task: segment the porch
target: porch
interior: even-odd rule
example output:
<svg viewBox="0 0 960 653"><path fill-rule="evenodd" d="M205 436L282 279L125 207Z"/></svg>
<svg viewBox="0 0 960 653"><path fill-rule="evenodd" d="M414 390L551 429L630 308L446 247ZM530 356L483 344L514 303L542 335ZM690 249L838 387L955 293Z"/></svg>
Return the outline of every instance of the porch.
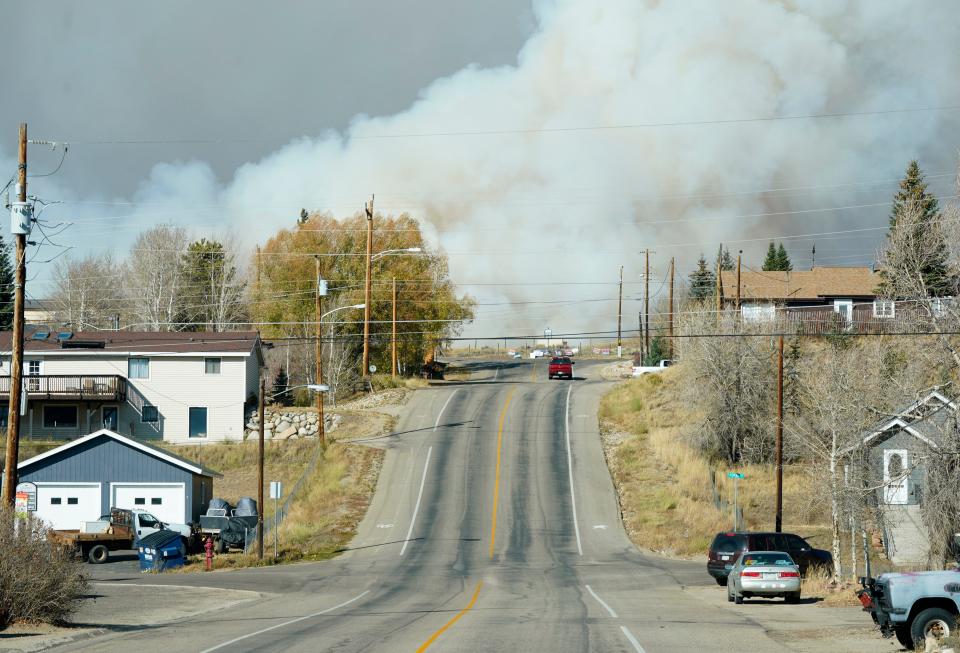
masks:
<svg viewBox="0 0 960 653"><path fill-rule="evenodd" d="M23 380L27 401L42 400L87 401L105 401L124 402L127 397L127 379L119 375L24 375ZM11 376L0 376L0 400L9 399Z"/></svg>

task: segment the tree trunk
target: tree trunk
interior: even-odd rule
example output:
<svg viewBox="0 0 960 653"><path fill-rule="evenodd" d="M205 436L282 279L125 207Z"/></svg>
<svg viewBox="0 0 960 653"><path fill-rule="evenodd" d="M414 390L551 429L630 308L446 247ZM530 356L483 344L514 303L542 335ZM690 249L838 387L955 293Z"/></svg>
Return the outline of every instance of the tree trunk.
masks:
<svg viewBox="0 0 960 653"><path fill-rule="evenodd" d="M841 563L840 536L840 510L837 462L835 453L831 453L830 458L830 478L832 525L832 550L834 571L834 575L839 578L842 574Z"/></svg>

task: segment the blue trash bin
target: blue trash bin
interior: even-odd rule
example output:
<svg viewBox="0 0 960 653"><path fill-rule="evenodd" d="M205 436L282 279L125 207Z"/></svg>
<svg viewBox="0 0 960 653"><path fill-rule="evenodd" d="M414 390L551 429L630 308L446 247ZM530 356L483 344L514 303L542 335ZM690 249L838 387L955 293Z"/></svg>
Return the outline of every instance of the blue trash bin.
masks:
<svg viewBox="0 0 960 653"><path fill-rule="evenodd" d="M138 543L138 553L141 572L158 572L184 566L186 552L179 533L168 530L161 530L140 539Z"/></svg>

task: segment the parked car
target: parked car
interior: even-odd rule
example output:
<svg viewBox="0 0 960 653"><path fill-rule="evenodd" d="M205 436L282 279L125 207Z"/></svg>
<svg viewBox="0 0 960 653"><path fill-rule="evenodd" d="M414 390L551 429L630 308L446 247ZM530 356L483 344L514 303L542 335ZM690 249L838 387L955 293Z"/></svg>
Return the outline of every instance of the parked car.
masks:
<svg viewBox="0 0 960 653"><path fill-rule="evenodd" d="M540 358L545 356L546 352L542 350L538 349L534 349L529 353L529 358L534 359Z"/></svg>
<svg viewBox="0 0 960 653"><path fill-rule="evenodd" d="M662 371L673 364L673 360L665 359L660 361L657 365L651 366L633 366L632 371L632 376L637 377L650 373L658 373Z"/></svg>
<svg viewBox="0 0 960 653"><path fill-rule="evenodd" d="M869 577L861 579L864 588L857 593L865 611L869 612L885 638L895 635L900 643L910 651L924 644L927 636L931 635L937 639L943 639L956 632L958 615L960 611L960 573L954 569L943 571L928 571L908 573L885 573L876 578Z"/></svg>
<svg viewBox="0 0 960 653"><path fill-rule="evenodd" d="M573 379L573 367L574 363L567 357L555 357L550 362L548 368L548 379L565 377L569 379Z"/></svg>
<svg viewBox="0 0 960 653"><path fill-rule="evenodd" d="M759 597L783 597L789 604L799 601L801 594L801 575L799 567L787 553L776 551L758 551L743 553L729 572L727 580L727 595L728 601L741 604L745 598Z"/></svg>
<svg viewBox="0 0 960 653"><path fill-rule="evenodd" d="M730 571L743 553L758 551L781 551L787 553L797 564L802 574L806 574L809 568L814 567L831 568L834 561L830 552L813 547L801 537L790 533L760 532L722 532L715 535L708 552L707 572L715 578L718 585L725 586Z"/></svg>

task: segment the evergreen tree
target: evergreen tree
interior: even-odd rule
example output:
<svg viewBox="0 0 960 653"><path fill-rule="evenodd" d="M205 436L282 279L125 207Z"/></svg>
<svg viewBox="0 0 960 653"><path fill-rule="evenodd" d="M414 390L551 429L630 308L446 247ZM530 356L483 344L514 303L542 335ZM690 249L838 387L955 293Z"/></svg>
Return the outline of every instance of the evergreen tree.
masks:
<svg viewBox="0 0 960 653"><path fill-rule="evenodd" d="M658 364L667 357L669 350L667 343L661 336L655 336L650 342L650 350L644 358L644 365L649 366L654 366Z"/></svg>
<svg viewBox="0 0 960 653"><path fill-rule="evenodd" d="M272 389L271 394L275 395L274 403L284 406L293 406L294 396L289 392L285 392L289 387L289 379L285 369L282 365L276 374Z"/></svg>
<svg viewBox="0 0 960 653"><path fill-rule="evenodd" d="M778 270L778 263L777 249L774 242L772 240L769 244L767 253L762 266L762 271L774 271Z"/></svg>
<svg viewBox="0 0 960 653"><path fill-rule="evenodd" d="M792 265L788 255L782 242L778 246L776 254L778 270L788 272L792 270Z"/></svg>
<svg viewBox="0 0 960 653"><path fill-rule="evenodd" d="M938 202L929 190L916 160L909 162L904 179L900 183L900 188L893 200L888 238L893 235L895 229L910 229L909 233L925 234L927 238L906 239L906 243L915 240L919 249L913 252L904 252L894 255L894 259L924 261L919 271L928 295L934 297L950 295L957 281L950 273L947 245L941 230L935 228L941 217ZM881 292L888 292L888 271L881 271L885 281L881 286ZM930 243L932 237L936 242Z"/></svg>
<svg viewBox="0 0 960 653"><path fill-rule="evenodd" d="M690 293L691 300L702 301L714 296L715 292L716 278L715 274L707 265L705 258L701 252L696 269L689 275Z"/></svg>
<svg viewBox="0 0 960 653"><path fill-rule="evenodd" d="M11 263L10 248L0 234L0 330L12 330L13 324L14 281L14 271Z"/></svg>
<svg viewBox="0 0 960 653"><path fill-rule="evenodd" d="M721 244L718 250L717 257L715 263L714 270L718 264L722 271L730 271L734 270L736 266L735 262L730 253L728 248L724 248Z"/></svg>

